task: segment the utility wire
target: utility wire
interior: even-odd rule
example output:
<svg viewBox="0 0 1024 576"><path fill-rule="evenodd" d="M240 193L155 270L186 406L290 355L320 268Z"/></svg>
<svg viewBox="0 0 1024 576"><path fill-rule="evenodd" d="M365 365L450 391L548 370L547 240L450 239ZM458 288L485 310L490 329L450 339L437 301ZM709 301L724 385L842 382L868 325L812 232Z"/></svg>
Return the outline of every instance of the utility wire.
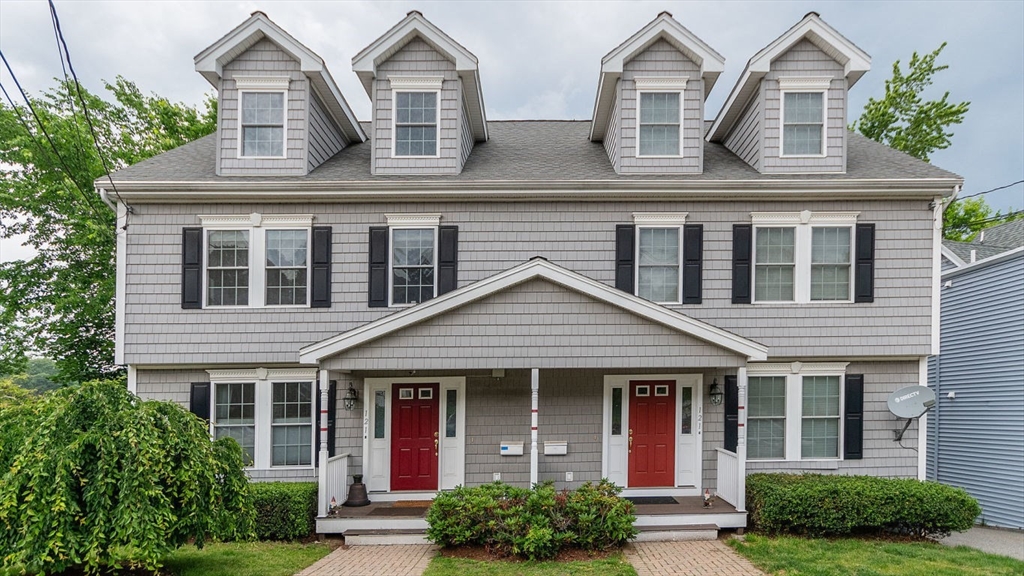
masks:
<svg viewBox="0 0 1024 576"><path fill-rule="evenodd" d="M58 31L56 24L51 16L51 21L59 59L65 83L65 90L67 94L67 100L73 116L75 125L75 133L78 146L79 159L83 158L85 152L82 140L80 125L73 97L70 91L70 81L65 63L64 55L61 49L60 41Z"/></svg>
<svg viewBox="0 0 1024 576"><path fill-rule="evenodd" d="M984 224L987 223L1007 220L1016 216L1020 215L1024 215L1024 210L1017 210L1009 213L969 222L964 225Z"/></svg>
<svg viewBox="0 0 1024 576"><path fill-rule="evenodd" d="M131 209L121 196L112 178L110 170L105 157L99 145L99 141L93 124L90 117L87 105L81 90L81 86L71 60L70 54L62 32L59 20L53 0L49 0L49 4L52 20L56 28L58 38L60 43L63 47L68 66L75 83L75 88L81 104L86 121L92 135L94 146L99 156L105 172L113 190L118 200L125 206L126 212L125 224L122 230L126 230L128 226L128 216L131 212Z"/></svg>
<svg viewBox="0 0 1024 576"><path fill-rule="evenodd" d="M1018 181L1002 186L988 190L971 194L970 195L960 196L956 199L959 200L975 197L1001 190L1015 186L1024 183L1024 180L1018 180Z"/></svg>
<svg viewBox="0 0 1024 576"><path fill-rule="evenodd" d="M59 151L38 114L14 73L5 55L0 50L0 58L3 62L36 121L40 129L60 163L68 179L70 179L87 204L99 220L102 221L102 217L88 196L79 186L65 160ZM12 106L16 109L5 89L4 91ZM26 123L25 127L28 131L29 137L33 136Z"/></svg>

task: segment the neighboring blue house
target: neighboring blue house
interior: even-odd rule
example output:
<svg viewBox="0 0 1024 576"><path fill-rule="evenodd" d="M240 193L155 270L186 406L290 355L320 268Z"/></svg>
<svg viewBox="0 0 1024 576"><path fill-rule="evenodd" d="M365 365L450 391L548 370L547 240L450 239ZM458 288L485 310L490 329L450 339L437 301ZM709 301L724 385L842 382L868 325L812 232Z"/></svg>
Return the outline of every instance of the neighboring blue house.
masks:
<svg viewBox="0 0 1024 576"><path fill-rule="evenodd" d="M983 511L979 521L987 525L1024 529L1024 219L984 230L973 242L944 242L941 284L941 354L931 359L929 383L939 397L936 407L929 413L928 435L927 478L964 488L980 501Z"/></svg>

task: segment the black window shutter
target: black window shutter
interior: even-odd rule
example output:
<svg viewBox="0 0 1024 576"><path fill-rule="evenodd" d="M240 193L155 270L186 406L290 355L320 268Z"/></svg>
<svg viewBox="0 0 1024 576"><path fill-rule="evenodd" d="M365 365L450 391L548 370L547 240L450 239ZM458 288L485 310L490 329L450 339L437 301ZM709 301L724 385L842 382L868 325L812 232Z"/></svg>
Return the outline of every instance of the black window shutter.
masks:
<svg viewBox="0 0 1024 576"><path fill-rule="evenodd" d="M616 225L616 261L615 288L633 294L635 289L634 277L635 241L635 225Z"/></svg>
<svg viewBox="0 0 1024 576"><path fill-rule="evenodd" d="M855 303L869 303L874 301L874 266L875 224L856 224L856 259L855 282Z"/></svg>
<svg viewBox="0 0 1024 576"><path fill-rule="evenodd" d="M732 303L737 304L743 303L747 304L751 303L752 226L748 224L735 224L733 228L733 252L732 275Z"/></svg>
<svg viewBox="0 0 1024 576"><path fill-rule="evenodd" d="M197 383L191 383L190 396L190 403L189 410L194 414L205 421L210 421L211 403L211 384L207 382L199 382Z"/></svg>
<svg viewBox="0 0 1024 576"><path fill-rule="evenodd" d="M312 229L312 252L311 256L312 268L312 287L311 307L318 308L329 308L331 304L331 272L332 250L332 228L328 226L319 226Z"/></svg>
<svg viewBox="0 0 1024 576"><path fill-rule="evenodd" d="M337 395L337 381L331 380L329 385L328 400L328 454L330 458L336 455L336 437Z"/></svg>
<svg viewBox="0 0 1024 576"><path fill-rule="evenodd" d="M844 445L843 458L849 460L859 460L863 458L863 407L864 379L863 375L846 375L845 384L844 431Z"/></svg>
<svg viewBox="0 0 1024 576"><path fill-rule="evenodd" d="M702 279L703 225L685 225L683 232L683 304L702 304Z"/></svg>
<svg viewBox="0 0 1024 576"><path fill-rule="evenodd" d="M734 453L737 451L739 418L738 417L738 383L737 376L733 375L728 375L724 377L725 384L724 388L725 435L724 448Z"/></svg>
<svg viewBox="0 0 1024 576"><path fill-rule="evenodd" d="M202 282L203 228L182 228L182 279L181 308L186 309L197 309L202 308Z"/></svg>
<svg viewBox="0 0 1024 576"><path fill-rule="evenodd" d="M457 289L458 231L458 226L439 226L438 231L438 296Z"/></svg>
<svg viewBox="0 0 1024 576"><path fill-rule="evenodd" d="M387 227L371 227L369 233L369 250L368 303L369 307L388 307L388 283L389 231Z"/></svg>

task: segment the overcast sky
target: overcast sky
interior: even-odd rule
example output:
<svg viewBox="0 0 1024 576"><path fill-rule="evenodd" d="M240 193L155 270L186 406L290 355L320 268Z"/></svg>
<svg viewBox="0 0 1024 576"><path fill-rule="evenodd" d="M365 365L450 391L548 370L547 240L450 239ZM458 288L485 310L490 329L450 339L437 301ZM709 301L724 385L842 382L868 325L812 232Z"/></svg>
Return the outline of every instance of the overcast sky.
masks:
<svg viewBox="0 0 1024 576"><path fill-rule="evenodd" d="M251 2L125 1L113 2L57 0L57 9L79 78L90 90L100 91L102 81L125 75L143 90L195 105L213 88L193 69L193 57L258 9L324 58L345 96L361 120L369 118L369 101L351 69L352 57L415 8L478 57L488 119L589 119L592 113L601 57L665 10L726 58L726 69L706 103L707 118L714 118L749 58L812 10L873 57L871 69L850 92L849 118L858 118L869 96L881 97L894 60L907 61L913 51L928 53L945 41L949 43L939 60L951 68L939 74L934 97L949 89L951 100L972 102L964 124L954 128L953 147L933 154L932 163L966 177L963 194L972 194L1024 178L1024 2L941 2L723 2ZM25 88L35 94L52 85L61 70L45 1L0 0L0 45ZM1024 186L985 195L990 205L1004 210L1024 208ZM17 242L0 241L0 261L23 257L27 252ZM14 88L6 71L1 71L0 82Z"/></svg>

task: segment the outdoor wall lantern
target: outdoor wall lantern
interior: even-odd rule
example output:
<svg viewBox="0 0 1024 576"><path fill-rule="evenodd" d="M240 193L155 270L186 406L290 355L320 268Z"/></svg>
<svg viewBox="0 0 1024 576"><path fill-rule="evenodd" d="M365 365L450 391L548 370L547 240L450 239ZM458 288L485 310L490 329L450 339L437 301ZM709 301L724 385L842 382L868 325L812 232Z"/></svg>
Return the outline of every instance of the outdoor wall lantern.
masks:
<svg viewBox="0 0 1024 576"><path fill-rule="evenodd" d="M344 406L346 410L352 410L355 408L358 397L356 390L355 391L350 381L348 389L344 398Z"/></svg>
<svg viewBox="0 0 1024 576"><path fill-rule="evenodd" d="M723 401L724 395L717 381L717 378L715 378L712 383L710 389L710 395L711 401L713 405L721 405Z"/></svg>

